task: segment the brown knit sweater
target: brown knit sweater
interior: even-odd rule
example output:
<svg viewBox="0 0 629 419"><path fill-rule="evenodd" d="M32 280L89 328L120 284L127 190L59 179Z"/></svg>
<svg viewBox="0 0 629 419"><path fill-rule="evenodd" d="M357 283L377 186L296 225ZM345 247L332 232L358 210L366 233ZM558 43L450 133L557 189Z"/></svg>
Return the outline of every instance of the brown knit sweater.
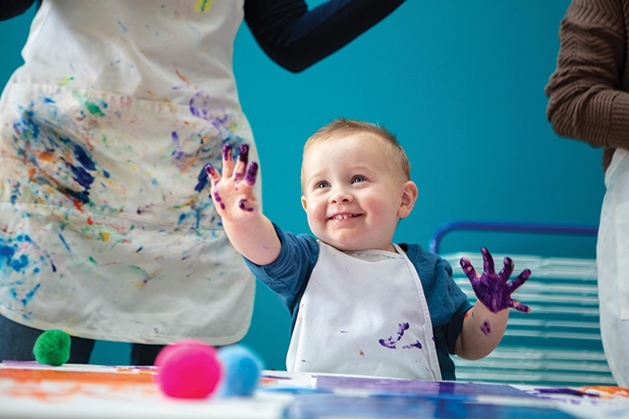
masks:
<svg viewBox="0 0 629 419"><path fill-rule="evenodd" d="M558 135L583 141L595 147L603 147L603 169L606 170L611 161L614 150L621 147L629 150L629 78L628 55L629 17L629 0L573 0L566 13L559 30L560 44L557 67L544 91L549 98L547 116L553 128Z"/></svg>

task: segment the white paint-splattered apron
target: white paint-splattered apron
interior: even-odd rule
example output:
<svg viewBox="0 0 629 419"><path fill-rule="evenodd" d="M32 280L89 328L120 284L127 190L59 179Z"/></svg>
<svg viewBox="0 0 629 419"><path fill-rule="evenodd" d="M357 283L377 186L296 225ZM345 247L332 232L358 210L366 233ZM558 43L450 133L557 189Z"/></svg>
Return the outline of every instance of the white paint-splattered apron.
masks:
<svg viewBox="0 0 629 419"><path fill-rule="evenodd" d="M606 172L605 178L606 192L602 208L597 247L597 260L601 329L604 350L612 373L619 386L629 387L629 150L617 149L614 153L612 161Z"/></svg>
<svg viewBox="0 0 629 419"><path fill-rule="evenodd" d="M374 250L346 253L337 250L319 241L320 253L301 302L287 357L287 371L352 374L372 376L432 380L442 380L428 308L420 280L414 267L400 248L396 246L397 253Z"/></svg>
<svg viewBox="0 0 629 419"><path fill-rule="evenodd" d="M249 328L256 282L227 239L212 204L203 167L207 162L220 167L223 143L251 145L250 159L258 160L249 125L241 111L232 72L232 43L243 17L243 1L167 1L45 0L33 22L31 33L23 52L25 63L13 76L0 102L0 313L14 321L40 329L59 328L82 337L148 343L166 343L185 338L196 338L218 346L240 340Z"/></svg>

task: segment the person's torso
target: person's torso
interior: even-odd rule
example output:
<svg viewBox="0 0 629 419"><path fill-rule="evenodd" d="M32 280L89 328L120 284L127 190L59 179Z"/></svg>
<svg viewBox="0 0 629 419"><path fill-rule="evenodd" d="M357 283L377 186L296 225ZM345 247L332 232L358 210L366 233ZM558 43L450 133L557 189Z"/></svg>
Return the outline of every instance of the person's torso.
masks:
<svg viewBox="0 0 629 419"><path fill-rule="evenodd" d="M105 91L143 99L188 104L192 91L203 91L216 104L240 110L232 69L233 42L244 15L243 7L244 0L217 1L182 0L158 2L150 0L89 0L44 0L32 23L30 36L23 50L25 63L15 76L15 82L24 83L62 85L74 88Z"/></svg>
<svg viewBox="0 0 629 419"><path fill-rule="evenodd" d="M45 0L36 16L24 52L25 64L14 73L0 100L0 211L0 246L11 253L0 269L0 314L35 328L60 328L82 337L164 344L181 338L195 338L219 345L237 342L246 332L250 321L255 282L239 255L228 242L210 198L205 164L221 168L223 144L249 144L251 160L258 160L252 133L239 105L230 64L234 36L242 20L242 1L104 1Z"/></svg>

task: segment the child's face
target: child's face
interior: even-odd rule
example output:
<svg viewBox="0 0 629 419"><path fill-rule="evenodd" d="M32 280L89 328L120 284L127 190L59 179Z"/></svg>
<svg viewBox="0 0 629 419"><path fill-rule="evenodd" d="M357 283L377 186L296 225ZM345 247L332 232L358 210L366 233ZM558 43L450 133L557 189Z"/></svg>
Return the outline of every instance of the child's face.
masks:
<svg viewBox="0 0 629 419"><path fill-rule="evenodd" d="M301 204L307 213L308 223L314 235L324 242L340 250L358 250L375 249L393 251L392 238L399 219L408 216L417 196L417 188L413 182L405 180L399 168L395 168L384 140L372 134L356 133L332 138L311 145L304 155L303 166L304 193Z"/></svg>

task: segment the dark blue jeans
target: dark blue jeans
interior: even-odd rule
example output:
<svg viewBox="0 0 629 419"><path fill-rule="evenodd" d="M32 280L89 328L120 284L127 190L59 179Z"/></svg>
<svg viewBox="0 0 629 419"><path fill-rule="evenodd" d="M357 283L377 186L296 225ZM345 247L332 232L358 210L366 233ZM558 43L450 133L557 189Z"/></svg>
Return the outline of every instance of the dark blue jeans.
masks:
<svg viewBox="0 0 629 419"><path fill-rule="evenodd" d="M0 360L29 361L35 360L32 351L36 339L44 331L21 325L9 320L0 315ZM71 351L68 363L88 364L95 342L94 340L71 336ZM155 358L164 345L148 345L135 343L132 347L130 365L153 365Z"/></svg>

